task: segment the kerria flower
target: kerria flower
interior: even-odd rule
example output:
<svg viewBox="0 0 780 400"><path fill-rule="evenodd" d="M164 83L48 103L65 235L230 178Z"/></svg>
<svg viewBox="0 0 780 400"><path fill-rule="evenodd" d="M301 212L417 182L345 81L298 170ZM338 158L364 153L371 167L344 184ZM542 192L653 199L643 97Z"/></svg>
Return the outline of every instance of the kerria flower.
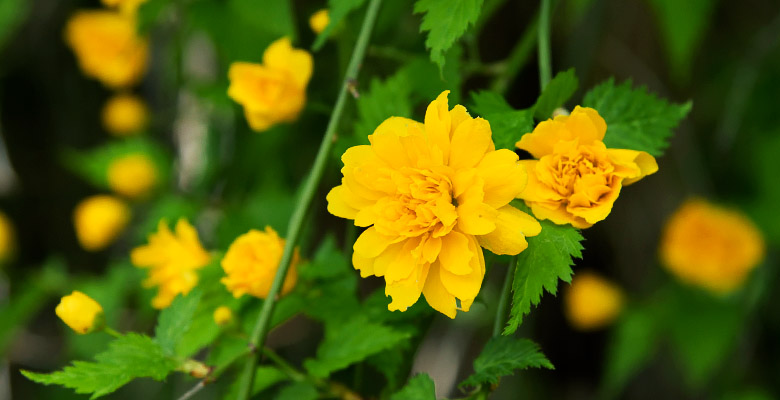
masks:
<svg viewBox="0 0 780 400"><path fill-rule="evenodd" d="M136 96L129 94L118 94L111 97L104 106L102 112L102 122L105 129L112 135L122 137L131 136L139 133L145 128L148 121L148 110L144 102Z"/></svg>
<svg viewBox="0 0 780 400"><path fill-rule="evenodd" d="M247 233L240 236L231 244L221 263L226 275L221 281L232 294L237 298L247 294L260 298L267 297L281 260L285 242L272 228L266 226L265 231L251 230ZM299 257L296 250L284 281L281 293L283 295L289 293L295 286L297 279L296 265Z"/></svg>
<svg viewBox="0 0 780 400"><path fill-rule="evenodd" d="M74 211L74 225L78 241L85 250L92 251L98 251L113 243L129 222L131 214L130 208L122 201L114 196L106 195L95 195L85 199L78 204Z"/></svg>
<svg viewBox="0 0 780 400"><path fill-rule="evenodd" d="M518 163L518 156L511 150L495 150L489 123L485 119L471 117L463 106L458 105L449 110L446 90L427 109L424 124L406 118L392 117L384 121L369 137L370 145L355 146L347 150L341 158L344 163L342 184L332 189L327 196L329 212L340 217L354 220L356 226L367 227L354 244L353 264L363 277L371 275L385 277L387 295L393 297L388 309L403 311L415 303L422 293L433 308L453 319L457 310L468 311L480 289L486 271L482 247L497 254L518 254L527 247L526 237L537 235L542 229L535 219L508 204L526 187L526 173Z"/></svg>
<svg viewBox="0 0 780 400"><path fill-rule="evenodd" d="M611 324L619 315L622 310L624 302L624 296L622 290L614 283L592 272L584 271L576 274L573 278L570 286L564 292L564 298L565 314L571 326L580 331L588 331L600 329Z"/></svg>
<svg viewBox="0 0 780 400"><path fill-rule="evenodd" d="M158 309L167 308L178 294L187 294L198 282L197 270L207 265L210 261L210 255L202 246L199 240L197 230L184 219L179 219L175 227L175 235L169 228L165 219L159 222L158 231L149 235L149 243L131 250L131 261L137 267L149 269L149 276L144 282L145 287L158 287L158 292L152 301L152 306Z"/></svg>
<svg viewBox="0 0 780 400"><path fill-rule="evenodd" d="M69 295L62 297L60 302L56 307L55 312L59 318L78 334L85 334L90 332L97 328L103 323L102 319L103 311L102 306L94 300L85 294L79 291L74 291Z"/></svg>
<svg viewBox="0 0 780 400"><path fill-rule="evenodd" d="M119 88L131 86L138 82L145 72L148 54L148 44L146 39L138 36L136 29L136 20L133 16L109 10L85 10L77 12L68 20L65 31L65 40L75 54L79 65L85 75L98 79L106 86L110 88Z"/></svg>
<svg viewBox="0 0 780 400"><path fill-rule="evenodd" d="M293 48L289 38L285 37L272 43L264 52L262 64L243 62L235 62L231 64L228 74L230 82L228 94L232 99L243 106L246 118L251 128L256 131L263 131L280 122L290 122L296 120L306 101L306 88L312 73L313 64L312 57L307 51Z"/></svg>
<svg viewBox="0 0 780 400"><path fill-rule="evenodd" d="M671 216L666 225L661 239L660 252L663 265L681 281L704 288L718 294L725 294L733 291L741 286L751 271L762 261L765 251L765 244L761 233L747 216L737 210L716 205L702 199L693 199L687 201Z"/></svg>
<svg viewBox="0 0 780 400"><path fill-rule="evenodd" d="M137 11L141 4L146 2L148 0L102 0L102 2L105 6L115 8L121 12L127 14L134 15Z"/></svg>
<svg viewBox="0 0 780 400"><path fill-rule="evenodd" d="M146 155L142 153L132 153L117 158L110 163L108 167L107 174L108 183L110 188L117 193L130 198L142 198L147 196L153 190L157 183L157 169L153 161Z"/></svg>
<svg viewBox="0 0 780 400"><path fill-rule="evenodd" d="M328 9L320 9L310 16L309 23L310 27L315 34L320 34L328 25L330 21Z"/></svg>
<svg viewBox="0 0 780 400"><path fill-rule="evenodd" d="M607 217L623 186L633 183L657 171L658 167L654 158L646 152L633 150L608 148L602 142L608 126L596 110L577 106L570 115L561 115L538 124L532 133L525 134L515 146L528 152L536 159L520 161L528 172L528 184L518 197L524 200L538 219L548 219L557 224L570 224L577 228L587 228Z"/></svg>

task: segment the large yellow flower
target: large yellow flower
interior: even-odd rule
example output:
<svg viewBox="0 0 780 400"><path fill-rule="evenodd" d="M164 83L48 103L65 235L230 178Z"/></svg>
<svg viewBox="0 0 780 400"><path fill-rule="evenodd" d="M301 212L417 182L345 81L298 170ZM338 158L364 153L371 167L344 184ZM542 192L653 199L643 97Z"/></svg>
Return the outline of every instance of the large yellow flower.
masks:
<svg viewBox="0 0 780 400"><path fill-rule="evenodd" d="M542 229L535 219L509 205L526 185L526 174L512 150L495 150L489 123L483 119L470 117L465 108L459 104L449 111L446 90L427 109L424 124L406 118L392 117L383 122L369 138L371 144L349 148L341 158L344 163L342 185L333 188L327 196L329 212L337 216L354 220L356 226L367 227L354 244L353 264L364 276L383 276L386 282L386 295L393 297L388 309L404 311L416 302L422 293L433 308L454 319L457 310L468 311L480 289L485 272L482 247L498 254L517 254L527 247L525 237L537 235Z"/></svg>
<svg viewBox="0 0 780 400"><path fill-rule="evenodd" d="M247 294L260 298L266 298L269 292L281 259L285 243L271 227L266 227L265 231L251 230L247 233L240 236L231 244L221 263L226 275L221 281L232 294L237 298ZM295 286L297 279L296 265L298 261L298 254L296 250L284 281L281 294L289 293Z"/></svg>
<svg viewBox="0 0 780 400"><path fill-rule="evenodd" d="M289 38L284 37L272 43L265 51L263 57L263 65L245 62L235 62L230 66L229 73L230 85L228 91L229 96L244 107L245 115L250 127L256 131L264 131L277 123L294 121L298 116L305 103L306 97L305 90L312 73L313 58L307 51L293 48Z"/></svg>
<svg viewBox="0 0 780 400"><path fill-rule="evenodd" d="M148 48L147 40L138 36L136 30L136 20L133 16L112 11L104 10L77 11L68 21L65 31L65 40L72 49L84 74L99 80L106 86L112 88L118 88L130 86L138 82L146 71Z"/></svg>
<svg viewBox="0 0 780 400"><path fill-rule="evenodd" d="M187 294L198 282L197 270L207 265L210 260L210 255L202 246L199 240L197 230L184 219L179 219L175 228L175 234L171 232L165 220L160 220L157 232L149 235L149 244L137 247L131 251L131 261L136 267L149 268L149 276L143 284L147 287L158 286L158 293L152 301L152 306L159 309L166 308L178 294Z"/></svg>
<svg viewBox="0 0 780 400"><path fill-rule="evenodd" d="M686 201L667 223L661 240L660 253L664 266L682 281L719 293L728 293L740 287L750 272L760 263L764 256L765 245L761 233L745 215L738 211L718 206L701 199Z"/></svg>
<svg viewBox="0 0 780 400"><path fill-rule="evenodd" d="M525 134L516 145L520 149L527 151L537 160L521 160L528 173L528 185L519 196L530 207L537 218L548 219L557 224L570 224L578 228L587 228L608 216L621 188L657 171L658 167L654 158L646 152L623 149L608 149L602 141L607 129L606 123L596 110L577 106L570 115L562 115L540 123L532 133Z"/></svg>

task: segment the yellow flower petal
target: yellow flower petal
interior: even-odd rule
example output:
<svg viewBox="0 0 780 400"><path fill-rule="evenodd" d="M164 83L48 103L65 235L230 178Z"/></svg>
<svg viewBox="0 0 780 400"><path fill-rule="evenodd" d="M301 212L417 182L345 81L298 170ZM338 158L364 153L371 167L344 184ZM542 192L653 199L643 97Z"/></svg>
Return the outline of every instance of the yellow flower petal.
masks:
<svg viewBox="0 0 780 400"><path fill-rule="evenodd" d="M484 203L492 207L497 208L501 207L507 204L515 198L523 191L526 186L528 179L525 168L518 163L518 157L513 151L505 149L501 149L496 151L488 153L482 160L477 167L477 172L484 182L483 188L484 194Z"/></svg>
<svg viewBox="0 0 780 400"><path fill-rule="evenodd" d="M352 207L345 201L344 193L347 189L342 185L332 188L326 197L328 203L327 210L332 214L339 217L349 219L355 219L358 212L358 210Z"/></svg>
<svg viewBox="0 0 780 400"><path fill-rule="evenodd" d="M312 73L313 65L312 57L307 51L303 50L293 49L289 37L284 37L273 42L265 51L263 55L263 64L269 68L281 71L286 71L290 76L295 85L304 89L308 83Z"/></svg>
<svg viewBox="0 0 780 400"><path fill-rule="evenodd" d="M537 236L541 231L541 226L538 221L529 215L517 209L510 205L506 205L498 210L499 213L496 219L496 229L486 235L477 236L480 245L495 254L517 255L528 247L526 237Z"/></svg>
<svg viewBox="0 0 780 400"><path fill-rule="evenodd" d="M434 309L451 318L455 318L457 310L455 296L449 293L442 283L440 275L440 267L438 263L434 263L430 267L423 289L423 294L428 304Z"/></svg>
<svg viewBox="0 0 780 400"><path fill-rule="evenodd" d="M483 158L486 152L494 150L492 139L492 135L489 123L480 117L472 120L466 120L459 124L456 131L453 134L450 151L449 166L456 169L469 168L476 166Z"/></svg>
<svg viewBox="0 0 780 400"><path fill-rule="evenodd" d="M426 282L429 269L429 266L425 265L418 268L410 273L408 277L404 279L388 283L385 290L385 294L392 297L392 301L388 306L389 311L406 311L408 307L412 306L419 298L422 291L422 283Z"/></svg>
<svg viewBox="0 0 780 400"><path fill-rule="evenodd" d="M484 235L491 232L496 228L495 219L499 213L495 209L483 203L475 202L468 202L458 206L458 229L463 232L470 235Z"/></svg>
<svg viewBox="0 0 780 400"><path fill-rule="evenodd" d="M392 238L388 237L377 232L376 227L370 227L361 234L356 241L353 247L354 251L364 257L371 258L377 257L380 254L393 242Z"/></svg>
<svg viewBox="0 0 780 400"><path fill-rule="evenodd" d="M439 260L441 268L457 275L464 275L472 272L471 261L475 256L469 248L469 240L466 235L453 231L441 238L442 244L441 250L439 254Z"/></svg>

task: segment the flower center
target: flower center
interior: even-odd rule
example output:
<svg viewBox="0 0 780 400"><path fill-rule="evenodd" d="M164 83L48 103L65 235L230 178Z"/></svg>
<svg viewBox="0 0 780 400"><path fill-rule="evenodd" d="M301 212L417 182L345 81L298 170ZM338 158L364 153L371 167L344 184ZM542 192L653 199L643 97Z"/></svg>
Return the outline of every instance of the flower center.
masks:
<svg viewBox="0 0 780 400"><path fill-rule="evenodd" d="M540 161L546 164L549 175L545 174L539 178L563 197L568 197L577 190L583 180L591 181L597 176L607 186L611 181L610 177L614 169L606 154L590 146L580 146L567 152L554 154L543 157Z"/></svg>

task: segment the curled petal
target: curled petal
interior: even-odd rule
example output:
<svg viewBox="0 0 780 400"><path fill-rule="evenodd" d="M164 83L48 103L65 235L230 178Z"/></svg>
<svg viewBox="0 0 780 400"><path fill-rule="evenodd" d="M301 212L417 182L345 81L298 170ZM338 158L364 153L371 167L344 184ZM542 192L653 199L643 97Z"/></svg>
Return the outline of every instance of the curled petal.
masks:
<svg viewBox="0 0 780 400"><path fill-rule="evenodd" d="M499 214L496 220L496 229L486 235L478 236L477 239L482 247L496 254L517 255L528 247L526 237L538 235L541 231L541 226L538 221L529 215L509 205L498 209Z"/></svg>

